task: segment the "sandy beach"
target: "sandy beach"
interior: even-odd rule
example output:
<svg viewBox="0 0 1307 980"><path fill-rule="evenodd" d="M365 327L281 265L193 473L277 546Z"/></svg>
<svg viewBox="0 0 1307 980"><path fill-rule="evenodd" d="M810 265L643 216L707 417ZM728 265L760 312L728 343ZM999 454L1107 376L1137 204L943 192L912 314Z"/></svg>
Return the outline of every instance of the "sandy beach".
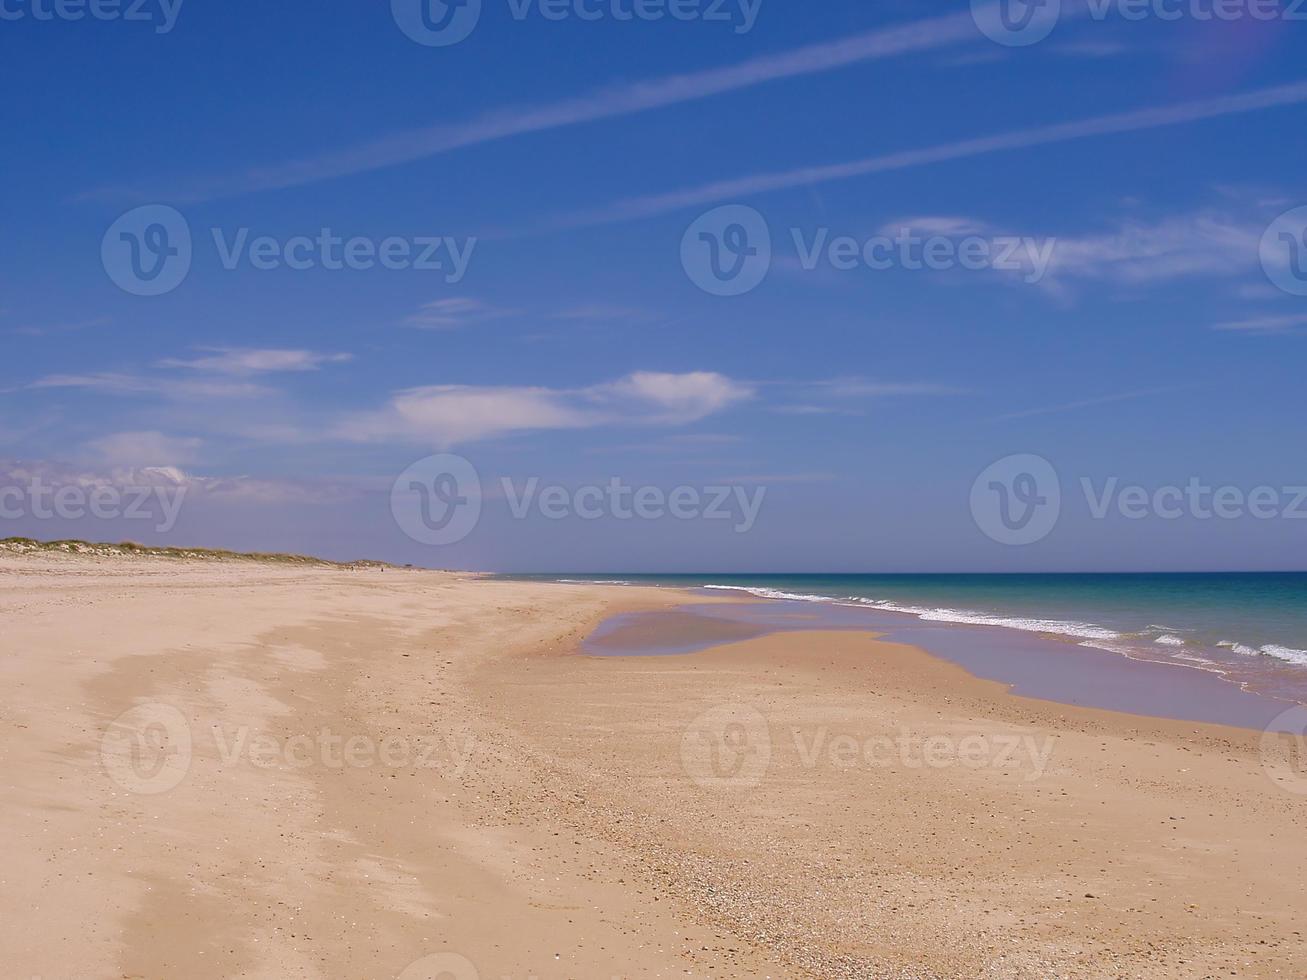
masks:
<svg viewBox="0 0 1307 980"><path fill-rule="evenodd" d="M696 602L676 590L505 581L414 570L55 555L0 555L0 749L4 976L22 977L610 978L615 977L1295 977L1307 974L1300 910L1307 899L1307 776L1293 777L1303 747L1287 736L1072 707L1023 697L914 648L847 631L720 636L710 651L667 657L585 657L578 645L607 616ZM690 628L672 615L670 634Z"/></svg>

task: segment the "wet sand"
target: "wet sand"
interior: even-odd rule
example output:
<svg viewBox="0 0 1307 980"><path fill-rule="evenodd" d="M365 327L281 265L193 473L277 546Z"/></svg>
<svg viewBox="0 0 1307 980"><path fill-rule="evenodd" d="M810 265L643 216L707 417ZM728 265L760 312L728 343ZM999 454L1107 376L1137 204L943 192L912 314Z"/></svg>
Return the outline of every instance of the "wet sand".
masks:
<svg viewBox="0 0 1307 980"><path fill-rule="evenodd" d="M1213 671L1174 663L1129 659L1120 654L1006 628L933 624L905 614L805 601L769 600L704 604L677 609L627 613L608 620L586 640L583 650L596 655L646 656L699 652L726 641L801 630L831 630L869 632L889 641L910 644L965 668L976 677L1003 682L1012 693L1068 704L1184 721L1197 721L1259 730L1300 731L1297 703L1242 688Z"/></svg>
<svg viewBox="0 0 1307 980"><path fill-rule="evenodd" d="M0 556L0 673L7 694L0 710L0 830L7 848L0 884L0 944L8 974L24 977L724 977L1301 977L1307 961L1298 912L1307 897L1307 775L1303 740L1220 726L1154 719L1021 697L926 652L855 631L797 630L723 642L695 654L636 657L585 656L582 641L612 615L685 606L688 597L671 591L490 581L426 572L284 568L245 563ZM693 629L682 614L640 642L684 645Z"/></svg>

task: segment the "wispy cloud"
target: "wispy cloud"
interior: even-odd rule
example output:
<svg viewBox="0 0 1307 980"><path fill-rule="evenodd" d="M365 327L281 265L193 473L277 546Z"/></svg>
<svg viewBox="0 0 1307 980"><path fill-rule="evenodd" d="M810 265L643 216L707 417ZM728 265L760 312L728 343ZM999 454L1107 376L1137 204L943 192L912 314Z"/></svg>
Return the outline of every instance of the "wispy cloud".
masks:
<svg viewBox="0 0 1307 980"><path fill-rule="evenodd" d="M205 356L192 359L165 359L159 362L161 367L180 368L223 375L246 376L264 373L315 371L325 365L349 361L353 355L345 353L323 353L300 349L267 349L210 347L199 349L208 352Z"/></svg>
<svg viewBox="0 0 1307 980"><path fill-rule="evenodd" d="M338 426L337 435L348 440L375 442L414 442L445 448L516 432L588 428L603 425L678 425L695 421L754 396L753 387L713 372L668 373L637 372L615 381L577 389L534 387L443 385L410 389L397 393L383 410L353 415Z"/></svg>
<svg viewBox="0 0 1307 980"><path fill-rule="evenodd" d="M92 441L89 445L94 454L108 464L119 467L164 466L174 466L190 462L195 459L202 444L200 439L192 437L172 437L157 431L135 431L114 433Z"/></svg>
<svg viewBox="0 0 1307 980"><path fill-rule="evenodd" d="M113 321L108 317L97 317L88 319L64 322L37 324L24 324L6 329L6 332L17 335L36 337L41 337L77 331L105 326Z"/></svg>
<svg viewBox="0 0 1307 980"><path fill-rule="evenodd" d="M957 237L982 234L988 230L986 224L971 217L934 215L936 216L920 216L898 219L885 223L879 230L880 235L893 236L905 231L910 231L919 236Z"/></svg>
<svg viewBox="0 0 1307 980"><path fill-rule="evenodd" d="M469 297L450 297L426 303L415 313L404 318L403 325L423 329L456 329L477 322L509 316L514 311L498 308L477 299Z"/></svg>
<svg viewBox="0 0 1307 980"><path fill-rule="evenodd" d="M1074 57L1093 59L1114 57L1125 53L1131 49L1125 44L1117 41L1105 40L1083 40L1061 43L1050 48L1053 52Z"/></svg>
<svg viewBox="0 0 1307 980"><path fill-rule="evenodd" d="M173 465L77 465L51 460L16 460L0 458L0 485L30 484L38 481L54 488L73 486L84 488L113 487L122 489L152 487L175 491L184 489L188 506L198 498L221 499L260 503L321 503L350 499L358 496L364 482L357 478L305 480L299 481L260 478L243 475L221 476L198 475Z"/></svg>
<svg viewBox="0 0 1307 980"><path fill-rule="evenodd" d="M1213 330L1240 332L1251 334L1275 334L1300 333L1307 328L1307 314L1298 314L1294 315L1266 316L1217 323L1212 325Z"/></svg>
<svg viewBox="0 0 1307 980"><path fill-rule="evenodd" d="M1118 393L1008 413L993 417L988 421L1005 421L1064 412L1142 398L1182 390L1175 386L1168 386Z"/></svg>
<svg viewBox="0 0 1307 980"><path fill-rule="evenodd" d="M1195 276L1228 276L1245 274L1257 265L1258 245L1266 221L1209 210L1149 223L1130 221L1107 233L1077 237L1057 236L1046 273L1040 284L1050 289L1061 289L1071 280L1098 280L1129 284L1143 284Z"/></svg>
<svg viewBox="0 0 1307 980"><path fill-rule="evenodd" d="M45 376L25 386L30 390L53 389L81 389L116 395L150 395L184 399L215 398L250 398L268 394L270 389L251 383L196 379L157 378L125 373L102 372L86 374L54 374Z"/></svg>
<svg viewBox="0 0 1307 980"><path fill-rule="evenodd" d="M642 112L706 98L783 79L826 72L846 66L981 39L970 12L960 12L760 56L727 66L618 84L544 105L506 107L461 123L436 125L402 131L367 143L232 174L193 178L168 186L153 181L148 190L138 187L108 187L85 193L82 198L116 200L158 196L185 203L295 186L381 169L496 140Z"/></svg>
<svg viewBox="0 0 1307 980"><path fill-rule="evenodd" d="M772 405L769 410L777 414L795 416L814 416L823 415L856 416L865 414L865 402L887 398L946 396L963 394L966 390L947 385L925 382L889 382L853 377L845 377L812 381L775 383L777 387L797 393L799 400Z"/></svg>
<svg viewBox="0 0 1307 980"><path fill-rule="evenodd" d="M595 303L566 308L552 315L552 319L587 322L645 322L657 319L656 315L648 311L615 305Z"/></svg>
<svg viewBox="0 0 1307 980"><path fill-rule="evenodd" d="M839 398L867 398L897 396L931 396L961 394L963 390L956 387L934 383L904 382L885 382L854 378L839 378L818 382L814 388Z"/></svg>
<svg viewBox="0 0 1307 980"><path fill-rule="evenodd" d="M1242 94L1107 115L959 141L921 149L896 152L844 162L725 179L665 193L624 199L599 210L579 212L562 218L556 224L565 227L620 222L777 191L995 153L1098 136L1144 130L1307 102L1307 81Z"/></svg>

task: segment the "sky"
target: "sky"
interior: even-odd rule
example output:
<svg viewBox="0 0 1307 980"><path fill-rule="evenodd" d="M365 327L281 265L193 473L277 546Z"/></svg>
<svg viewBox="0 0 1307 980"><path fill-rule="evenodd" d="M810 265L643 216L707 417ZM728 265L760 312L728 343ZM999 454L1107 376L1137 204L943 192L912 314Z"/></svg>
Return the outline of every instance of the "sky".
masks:
<svg viewBox="0 0 1307 980"><path fill-rule="evenodd" d="M563 572L1046 571L1301 569L1307 537L1303 362L1307 324L1307 4L1261 0L1047 0L1042 4L729 0L397 0L355 5L7 0L0 1L0 124L5 172L0 255L0 534L284 551L482 570Z"/></svg>

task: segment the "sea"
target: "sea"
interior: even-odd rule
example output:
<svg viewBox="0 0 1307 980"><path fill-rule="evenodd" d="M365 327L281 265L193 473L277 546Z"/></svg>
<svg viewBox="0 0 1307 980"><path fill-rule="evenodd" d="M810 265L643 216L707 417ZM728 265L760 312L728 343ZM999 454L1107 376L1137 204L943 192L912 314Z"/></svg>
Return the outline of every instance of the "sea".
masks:
<svg viewBox="0 0 1307 980"><path fill-rule="evenodd" d="M1042 639L1049 658L1068 645L1108 652L1124 658L1186 667L1215 674L1247 690L1307 704L1307 573L1268 573L981 574L554 575L529 578L670 587L787 603L809 603L878 613L877 623L907 621L944 626L985 627L988 634Z"/></svg>

